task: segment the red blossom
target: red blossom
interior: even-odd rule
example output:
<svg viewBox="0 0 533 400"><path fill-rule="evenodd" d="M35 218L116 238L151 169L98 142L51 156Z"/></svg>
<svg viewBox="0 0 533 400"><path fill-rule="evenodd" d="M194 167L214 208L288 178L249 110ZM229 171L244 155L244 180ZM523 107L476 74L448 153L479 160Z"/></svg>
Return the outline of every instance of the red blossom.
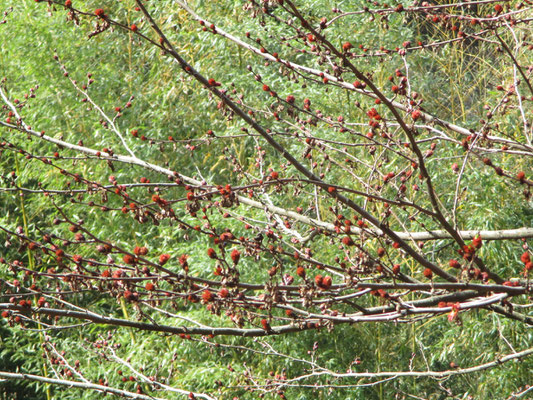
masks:
<svg viewBox="0 0 533 400"><path fill-rule="evenodd" d="M420 110L414 110L411 114L412 119L415 121L416 121L421 117L421 113Z"/></svg>
<svg viewBox="0 0 533 400"><path fill-rule="evenodd" d="M105 13L104 9L99 8L94 11L94 14L100 18L104 19L108 17L107 16Z"/></svg>
<svg viewBox="0 0 533 400"><path fill-rule="evenodd" d="M182 254L179 258L178 260L180 264L182 267L186 267L188 265L187 260L189 256L190 255L184 254ZM169 257L171 257L168 254L166 255ZM160 259L161 261L161 258Z"/></svg>
<svg viewBox="0 0 533 400"><path fill-rule="evenodd" d="M168 254L161 254L159 257L159 263L160 265L164 265L170 258L170 255Z"/></svg>
<svg viewBox="0 0 533 400"><path fill-rule="evenodd" d="M135 263L135 257L131 255L127 254L123 256L123 259L124 263L130 265Z"/></svg>
<svg viewBox="0 0 533 400"><path fill-rule="evenodd" d="M267 320L265 319L261 319L261 324L264 330L269 331L271 329L269 324Z"/></svg>
<svg viewBox="0 0 533 400"><path fill-rule="evenodd" d="M346 246L353 246L355 244L352 239L348 236L346 236L342 239L342 243Z"/></svg>
<svg viewBox="0 0 533 400"><path fill-rule="evenodd" d="M212 301L214 297L211 291L210 291L206 289L202 294L202 298L205 303L210 302Z"/></svg>
<svg viewBox="0 0 533 400"><path fill-rule="evenodd" d="M331 287L332 283L332 278L329 276L325 276L322 280L321 284L321 288L324 289L328 289Z"/></svg>
<svg viewBox="0 0 533 400"><path fill-rule="evenodd" d="M209 258L214 259L217 257L216 252L213 248L209 248L207 251L207 254Z"/></svg>
<svg viewBox="0 0 533 400"><path fill-rule="evenodd" d="M237 249L234 249L231 253L231 258L234 264L237 264L239 261L241 254Z"/></svg>
<svg viewBox="0 0 533 400"><path fill-rule="evenodd" d="M478 249L482 247L482 240L480 236L476 236L472 241L472 246L476 249Z"/></svg>
<svg viewBox="0 0 533 400"><path fill-rule="evenodd" d="M460 263L456 260L455 259L451 259L449 262L449 266L453 268L459 268L461 267Z"/></svg>

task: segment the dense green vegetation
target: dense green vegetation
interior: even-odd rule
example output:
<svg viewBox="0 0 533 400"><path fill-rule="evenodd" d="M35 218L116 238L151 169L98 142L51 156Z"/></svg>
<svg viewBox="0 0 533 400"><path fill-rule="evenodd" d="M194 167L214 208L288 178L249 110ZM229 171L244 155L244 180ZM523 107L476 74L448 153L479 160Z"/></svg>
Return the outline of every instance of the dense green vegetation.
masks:
<svg viewBox="0 0 533 400"><path fill-rule="evenodd" d="M486 240L474 250L477 233L533 227L531 191L533 150L531 73L533 40L526 20L532 14L516 1L403 12L390 5L358 1L340 2L336 13L329 1L294 2L300 13L328 42L309 32L287 2L191 1L187 5L208 22L201 24L175 0L152 0L143 2L164 36L162 41L135 0L72 1L72 9L62 1L2 0L5 23L0 25L0 87L4 96L0 118L0 308L7 313L0 320L0 399L94 399L102 387L72 388L30 379L5 379L1 372L33 374L53 379L83 382L166 399L188 398L189 392L221 399L285 398L290 399L509 399L533 383L533 358L524 356L489 369L453 374L532 347L531 286L524 254L530 253L531 231L502 240ZM213 91L220 89L310 172L326 183L310 180ZM370 295L361 284L442 283L455 281L497 286L468 296L456 288L391 286ZM91 323L78 316L31 312L19 301L31 299L33 309L84 311L115 319L107 323ZM158 331L157 327L239 328L248 333L182 335ZM466 250L449 234L436 240L411 240L408 233L448 229L454 232L476 231L476 235L463 234ZM372 222L337 195L343 195L379 221L379 228L403 233L401 244L392 236L371 233ZM410 308L402 304L426 298L429 311L372 321L369 315L384 316ZM368 83L364 91L342 85L362 80L356 70L397 106L377 101ZM503 293L509 297L453 315L458 303L481 301ZM346 372L421 371L415 376L340 376ZM280 59L324 72L326 77L262 57L278 53ZM365 221L367 232L345 235L346 218L356 230ZM147 323L150 329L121 326L117 319ZM258 207L235 200L238 195L264 204ZM12 107L22 115L27 128L20 128ZM224 36L218 28L243 41L242 46ZM333 287L319 280L316 275L333 277ZM361 322L340 321L343 315L361 317ZM295 331L278 335L276 328L293 326ZM169 46L198 73L188 71ZM326 29L318 29L323 17L332 22ZM217 241L223 232L232 232L232 239ZM463 268L454 269L449 260L458 258ZM222 83L208 88L203 78ZM145 246L149 254L135 253L133 249ZM382 13L364 12L364 8L389 10ZM405 95L397 91L405 76ZM170 254L169 262L159 262L162 254ZM230 291L227 298L219 293L222 286ZM426 371L446 372L434 378ZM527 78L519 75L513 57ZM45 139L27 132L45 132ZM430 268L411 255L416 252ZM368 114L373 107L381 118Z"/></svg>

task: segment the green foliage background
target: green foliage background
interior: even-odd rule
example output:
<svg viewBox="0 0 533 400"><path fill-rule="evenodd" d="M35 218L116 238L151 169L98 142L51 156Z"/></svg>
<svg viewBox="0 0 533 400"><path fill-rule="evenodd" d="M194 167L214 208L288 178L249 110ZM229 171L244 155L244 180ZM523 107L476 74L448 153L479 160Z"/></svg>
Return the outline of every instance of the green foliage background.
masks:
<svg viewBox="0 0 533 400"><path fill-rule="evenodd" d="M109 113L135 95L132 109L125 110L117 125L125 132L137 129L151 139L164 140L170 135L177 140L204 138L208 128L221 135L238 135L243 124L239 120L226 121L198 83L183 75L178 65L154 48L117 29L86 39L93 22L83 18L79 27L67 21L65 11L29 0L2 0L0 11L13 7L6 24L0 26L0 77L6 77L10 97L19 99L32 87L39 86L23 113L35 128L74 143L81 139L87 147L122 149L119 139L102 129L98 116L83 103L52 57L57 54L73 79L83 83L90 72L95 82L89 90L93 100ZM407 370L411 361L414 370L445 370L451 361L464 367L493 360L496 356L532 345L532 330L485 311L465 313L461 325L450 324L444 316L408 326L389 324L366 324L337 327L333 332L313 331L262 340L296 358L312 358L333 370L343 372L357 356L362 362L353 371ZM247 393L242 375L246 367L265 377L270 371L294 376L305 373L301 363L241 351L223 345L246 345L264 352L261 342L235 338L215 338L216 347L164 335L95 326L82 327L51 333L59 351L64 350L69 360L81 360L81 369L89 380L105 379L112 385L134 391L137 383L123 383L117 371L126 367L113 363L103 363L92 343L101 336L120 346L116 352L149 375L165 376L169 385L190 390L211 392L224 398L256 399L257 393ZM251 105L262 107L271 101L245 67L249 65L282 97L293 93L300 101L306 97L326 114L341 115L352 121L366 122L365 114L352 105L356 99L369 108L372 102L333 88L326 93L320 86L281 76L278 70L218 36L202 32L197 24L171 0L156 0L148 3L182 56L205 76L233 84ZM421 52L409 58L413 86L426 100L423 106L433 114L465 126L475 125L485 112L483 106L497 100L493 82L509 79L510 71L502 56L477 43L446 47L441 53ZM483 372L451 378L443 382L426 378L393 380L366 387L331 390L300 386L286 390L287 399L390 399L412 394L429 399L504 398L523 385L532 383L533 360L528 359ZM84 220L86 228L128 248L138 245L173 254L173 268L178 268L177 258L182 254L190 254L191 275L210 276L213 267L204 250L210 245L204 237L181 231L174 224L137 224L117 212L103 213L83 205L68 206L69 217ZM477 159L468 159L463 182L468 198L458 216L461 229L503 229L533 225L532 206L521 197L519 185L500 180ZM209 182L240 184L232 166L221 156L224 147L249 171L257 174L254 157L256 143L251 138L219 141L190 153L180 145L143 143L128 135L127 142L142 158L191 176L196 175L196 165L210 166L201 171ZM372 22L365 16L340 22L327 34L333 42L353 41L371 47L396 47L404 41L447 39L451 33L428 28L424 23L400 13L389 18L388 25ZM243 9L244 1L190 1L190 6L235 36L265 35L258 22L263 19L268 35L283 36L286 27L261 16L254 19ZM0 225L13 229L22 225L25 213L29 235L37 237L48 230L57 212L44 197L30 194L24 196L0 192ZM42 373L41 334L8 327L5 320L0 321L0 370ZM0 159L2 187L15 170L19 186L65 188L68 180L59 172L5 150ZM98 161L64 160L65 165L92 180L106 183L111 173L119 182L137 180L143 175L155 183L165 181L155 173L116 163L114 172ZM428 163L445 209L453 206L455 180L449 165L461 159L461 146L452 147ZM486 243L481 254L486 263L505 276L517 276L519 268L520 241ZM133 1L97 0L74 4L90 12L99 6L124 23L138 23L143 33L154 39L147 23L140 22ZM45 387L37 383L0 381L0 399L45 399ZM404 68L399 57L384 63L370 57L358 60L360 69L374 72L375 82L384 87L396 68ZM72 298L109 316L136 315L134 309L95 295ZM52 157L56 147L1 129L0 138L22 145L31 152ZM266 256L257 261L247 259L243 280L264 282L274 261ZM177 312L203 322L230 326L227 318L214 316L199 305L180 305ZM329 11L330 1L299 2L314 22ZM52 388L53 399L94 399L96 394L88 391ZM495 162L512 170L531 170L531 160L505 156ZM271 195L288 209L313 201L310 197ZM333 260L336 251L326 237L313 243L313 251ZM28 262L27 255L15 246L2 248L0 234L0 255ZM214 222L244 234L240 222L213 214ZM443 240L431 244L444 260L454 253ZM521 125L511 116L500 126L511 135L518 133ZM267 148L267 165L280 170L279 156ZM359 10L365 2L351 1L338 4L344 11ZM346 184L351 178L333 169L329 180ZM315 63L309 55L291 54L296 62ZM151 194L141 189L129 193L147 202ZM285 51L265 37L270 52ZM54 260L43 259L35 268L48 269ZM168 196L184 197L183 189L172 189ZM0 278L12 279L11 274L0 265ZM284 144L296 153L299 147L288 139ZM54 231L68 235L68 226L57 226ZM80 248L83 257L94 257L89 248ZM161 323L176 325L178 320L160 318ZM167 392L159 395L177 399L184 396ZM317 136L331 137L331 131L317 131ZM294 260L287 259L286 269L294 268ZM111 198L108 207L122 207ZM417 271L417 265L405 264L406 268ZM345 380L337 384L366 383ZM454 396L448 396L441 386L447 387ZM400 163L390 160L389 169ZM241 208L238 212L259 213ZM364 180L365 167L359 171Z"/></svg>

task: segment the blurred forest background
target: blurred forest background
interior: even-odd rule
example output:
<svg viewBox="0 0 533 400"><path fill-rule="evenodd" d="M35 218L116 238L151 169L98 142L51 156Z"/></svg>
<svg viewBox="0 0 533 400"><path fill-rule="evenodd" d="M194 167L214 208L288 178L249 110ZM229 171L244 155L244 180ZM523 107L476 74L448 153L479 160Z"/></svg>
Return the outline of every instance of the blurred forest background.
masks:
<svg viewBox="0 0 533 400"><path fill-rule="evenodd" d="M0 80L11 101L29 95L22 115L34 129L68 142L128 155L120 138L112 132L68 79L87 85L91 99L113 119L119 106L121 117L113 120L138 158L206 182L235 187L252 184L249 176L268 176L274 170L284 177L296 177L299 173L258 137L246 134L242 120L230 113L172 59L134 33L115 26L88 39L95 26L94 9L102 8L110 17L158 42L149 24L132 0L73 0L73 6L89 14L79 16L79 25L69 19L63 6L32 0L1 0L0 9L7 23L0 25ZM62 319L64 325L81 324L70 329L43 331L35 324L19 325L0 318L0 370L52 376L62 367L50 364L51 350L45 360L43 342L48 341L89 379L133 392L151 393L147 382L123 380L133 374L96 344L103 343L147 376L157 376L169 386L225 399L257 399L262 391L249 391L251 375L264 384L282 374L291 377L309 373L307 359L334 371L439 371L482 364L532 345L533 333L527 325L480 308L460 314L460 321L449 321L446 313L406 324L387 322L352 324L261 338L180 336ZM284 99L291 94L301 106L304 98L325 116L342 117L365 136L368 130L367 108L378 107L372 99L334 85L324 85L317 76L313 81L208 31L173 0L152 0L144 3L181 56L205 77L213 78L242 99L245 111L253 110L256 119L275 132L289 132L292 128L270 118L277 106L263 84ZM65 211L73 222L83 220L84 229L125 249L146 245L154 261L163 252L172 255L167 268L181 272L180 256L188 255L188 275L212 279L215 263L205 251L214 245L208 236L165 219L140 223L122 211L122 198L109 195L103 212L101 196L50 195L0 190L0 225L13 233L20 226L26 235L39 240L46 233L69 239L74 235L63 221ZM497 86L513 83L513 66L492 35L489 41L470 39L406 53L410 88L424 98L423 109L440 118L473 131L502 98ZM533 205L518 182L500 177L477 156L466 159L460 136L449 133L456 141L440 143L427 164L443 210L451 211L458 196L456 224L462 230L496 230L533 226ZM487 370L442 379L405 377L380 381L319 376L282 389L286 399L507 399L533 381L533 357ZM70 190L72 179L63 169L100 184L138 182L160 183L165 198L184 199L188 191L180 187L163 188L168 177L137 165L104 162L0 126L0 138L32 154L54 158L55 169L6 148L0 150L0 187L9 189L14 178L20 188ZM306 46L282 21L290 17L276 2L264 3L267 12L242 0L193 0L187 3L195 12L236 37L302 65L320 69L332 68L329 60L296 50ZM409 44L442 42L457 38L457 31L416 13L392 12L385 18L368 12L340 18L327 29L327 38L337 47L350 40L357 55ZM330 150L314 151L317 174L323 173L326 181L360 190L360 181L377 184L366 166L379 164L384 171L400 171L405 160L392 153L370 154L365 147L346 147L339 143L359 143L358 138L320 122L308 126L314 136L335 148L336 162L323 157ZM23 273L14 274L8 265L15 258L31 268L44 272L57 265L53 254L37 257L4 231L0 233L1 304L8 301L5 282L24 279ZM309 190L297 191L287 185L265 189L271 202L290 211L300 207L307 216L331 221L336 201ZM0 380L0 399L93 399L103 395L89 390L49 386L40 381ZM152 312L82 286L63 299L106 316L135 320ZM479 257L507 281L520 276L523 267L520 258L525 241L484 241ZM265 251L256 257L243 254L239 263L240 280L257 284L271 283L270 269L282 260L282 271L294 274L299 261L289 256L278 257ZM182 324L177 315L211 326L234 326L223 311L216 316L202 304L176 300L157 316L157 323L174 326ZM407 69L403 58L395 51L382 57L356 57L354 63L390 96L390 76ZM258 234L246 229L240 215L251 221L268 220L262 210L241 205L210 214L208 222L237 236ZM356 0L335 2L318 0L295 2L308 20L318 26L321 17L333 18L332 6L346 12L394 6ZM518 108L493 116L503 137L521 142L524 128ZM340 241L320 234L306 244L321 262L336 265ZM532 156L497 152L491 160L513 176L522 169L531 178ZM424 256L448 270L448 260L458 255L449 239L425 242ZM416 221L390 222L395 230L441 229L430 217L422 216ZM275 137L289 151L299 158L307 147L303 140L281 134ZM494 12L493 1L470 8L446 9L449 14L487 15ZM193 227L204 223L187 211L183 200L173 205L181 221ZM403 271L425 282L421 266L406 256L399 261ZM149 204L155 186L128 188L129 195ZM88 259L99 256L92 246L71 245L68 252ZM533 65L533 52L526 47L518 53L521 65ZM430 204L422 189L408 197L424 207ZM515 28L520 39L532 43L528 24ZM186 393L153 392L155 397L186 398ZM458 194L453 163L464 169ZM437 134L423 130L425 152ZM379 216L384 210L382 203L363 203ZM364 306L384 304L380 297L368 297ZM465 21L460 28L468 33L477 27ZM271 346L288 357L267 355ZM499 31L505 41L512 42L511 31ZM519 1L499 2L512 11ZM65 290L69 284L59 281L50 287ZM381 195L393 197L391 189L383 189ZM276 391L261 396L280 399ZM531 122L530 100L524 106ZM343 168L343 153L352 160ZM528 305L527 295L515 302ZM369 242L372 252L381 245Z"/></svg>

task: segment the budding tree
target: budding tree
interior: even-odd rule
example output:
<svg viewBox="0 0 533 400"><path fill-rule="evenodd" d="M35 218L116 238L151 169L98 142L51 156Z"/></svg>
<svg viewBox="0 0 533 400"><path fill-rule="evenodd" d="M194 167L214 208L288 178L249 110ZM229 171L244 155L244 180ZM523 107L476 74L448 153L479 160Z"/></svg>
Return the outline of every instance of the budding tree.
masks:
<svg viewBox="0 0 533 400"><path fill-rule="evenodd" d="M531 253L533 164L531 2L485 0L443 3L411 1L403 3L343 2L332 8L328 1L261 0L213 2L171 0L8 1L3 3L0 103L1 204L0 303L4 351L0 359L0 389L10 398L94 398L96 392L136 399L375 398L515 398L528 395L532 369Z"/></svg>

